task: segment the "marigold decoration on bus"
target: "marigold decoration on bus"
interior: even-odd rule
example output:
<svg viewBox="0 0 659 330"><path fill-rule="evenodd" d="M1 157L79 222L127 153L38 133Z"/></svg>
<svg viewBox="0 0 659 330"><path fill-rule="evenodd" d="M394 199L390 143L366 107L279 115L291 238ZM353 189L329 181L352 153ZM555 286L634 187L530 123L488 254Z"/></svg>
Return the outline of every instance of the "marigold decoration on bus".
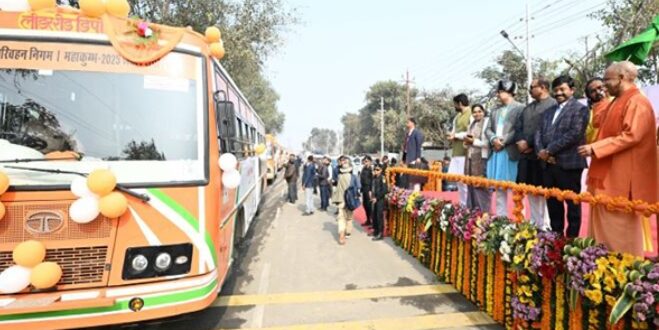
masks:
<svg viewBox="0 0 659 330"><path fill-rule="evenodd" d="M78 223L83 224L89 223L93 221L101 214L106 217L111 218L119 218L128 210L128 202L125 196L119 192L114 192L116 185L116 178L110 170L102 169L92 171L87 178L79 177L75 178L71 184L71 192L79 198L69 207L69 215L72 220Z"/></svg>
<svg viewBox="0 0 659 330"><path fill-rule="evenodd" d="M5 173L0 171L0 196L5 193L8 190L9 186L9 178ZM0 201L0 221L4 218L6 211L4 204Z"/></svg>
<svg viewBox="0 0 659 330"><path fill-rule="evenodd" d="M46 249L42 242L34 240L29 240L19 244L12 250L12 257L14 264L3 271L0 275L0 294L13 294L23 291L31 285L37 289L48 289L53 287L58 283L62 276L62 269L56 262L45 262L46 253Z"/></svg>
<svg viewBox="0 0 659 330"><path fill-rule="evenodd" d="M28 0L29 5L32 10L36 11L49 8L55 8L57 5L56 0Z"/></svg>

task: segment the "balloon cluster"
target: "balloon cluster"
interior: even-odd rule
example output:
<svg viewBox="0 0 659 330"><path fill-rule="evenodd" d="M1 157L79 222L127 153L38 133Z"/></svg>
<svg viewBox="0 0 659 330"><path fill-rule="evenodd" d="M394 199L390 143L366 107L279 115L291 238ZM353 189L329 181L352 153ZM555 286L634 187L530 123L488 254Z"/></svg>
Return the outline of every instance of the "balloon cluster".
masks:
<svg viewBox="0 0 659 330"><path fill-rule="evenodd" d="M79 0L79 5L81 10L86 16L93 17L100 17L106 13L114 16L121 17L127 17L130 11L130 6L127 0Z"/></svg>
<svg viewBox="0 0 659 330"><path fill-rule="evenodd" d="M21 243L14 248L12 255L15 264L4 270L0 275L0 294L11 294L21 292L30 285L37 289L47 289L56 285L62 277L62 269L56 262L44 262L46 254L46 248L40 241L30 240Z"/></svg>
<svg viewBox="0 0 659 330"><path fill-rule="evenodd" d="M222 182L225 187L231 189L235 189L240 185L241 177L239 172L237 169L237 159L233 154L229 153L225 153L220 156L219 161L219 165L223 172L222 178Z"/></svg>
<svg viewBox="0 0 659 330"><path fill-rule="evenodd" d="M102 169L92 171L87 178L79 177L75 178L71 184L71 192L80 198L70 205L69 212L70 219L77 223L84 224L88 223L94 220L101 214L109 218L118 218L125 213L128 207L128 202L124 195L118 192L114 192L116 185L116 178L110 170Z"/></svg>
<svg viewBox="0 0 659 330"><path fill-rule="evenodd" d="M206 41L209 43L209 48L211 55L219 60L223 58L225 54L225 51L223 43L221 39L221 32L217 27L213 26L207 28L205 32Z"/></svg>
<svg viewBox="0 0 659 330"><path fill-rule="evenodd" d="M8 189L9 185L9 180L8 176L4 173L0 171L0 195L4 194ZM4 218L6 211L4 204L0 201L0 221Z"/></svg>

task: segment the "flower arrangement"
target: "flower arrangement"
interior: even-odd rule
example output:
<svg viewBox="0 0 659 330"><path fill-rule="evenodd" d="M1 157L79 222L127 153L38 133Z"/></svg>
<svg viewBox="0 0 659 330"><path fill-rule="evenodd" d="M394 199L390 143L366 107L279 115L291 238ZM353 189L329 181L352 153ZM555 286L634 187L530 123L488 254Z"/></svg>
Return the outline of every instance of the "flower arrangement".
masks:
<svg viewBox="0 0 659 330"><path fill-rule="evenodd" d="M530 261L531 252L538 241L538 229L531 223L527 221L517 225L517 230L513 237L512 242L513 247L511 264L512 268L518 271L521 271L528 268Z"/></svg>
<svg viewBox="0 0 659 330"><path fill-rule="evenodd" d="M529 275L524 274L517 277L518 285L512 298L511 303L514 317L526 321L535 321L541 316L540 300L537 293L540 291L540 287L537 285L535 280Z"/></svg>
<svg viewBox="0 0 659 330"><path fill-rule="evenodd" d="M158 43L158 41L160 34L160 30L148 22L140 20L128 20L129 27L131 32L130 32L133 36L135 45L145 47L150 47Z"/></svg>
<svg viewBox="0 0 659 330"><path fill-rule="evenodd" d="M526 259L524 267L528 269L533 273L543 278L554 280L557 275L564 272L565 266L562 254L564 248L567 242L566 238L559 234L554 232L539 232L530 253L530 259Z"/></svg>
<svg viewBox="0 0 659 330"><path fill-rule="evenodd" d="M475 234L476 242L479 251L487 254L499 252L506 255L501 257L505 262L506 256L509 261L512 250L512 238L514 235L516 226L508 217L495 217L483 216L481 219L476 221L476 226L478 229Z"/></svg>
<svg viewBox="0 0 659 330"><path fill-rule="evenodd" d="M459 205L454 207L454 210L452 216L448 218L449 225L451 233L456 237L458 237L463 240L470 240L472 236L474 225L475 227L477 218L481 216L481 212L479 211L470 212L470 210L463 206Z"/></svg>
<svg viewBox="0 0 659 330"><path fill-rule="evenodd" d="M634 263L632 269L628 274L628 282L624 288L624 292L616 302L610 315L609 320L611 324L615 324L630 310L632 310L632 318L637 322L647 322L651 321L655 327L659 327L659 297L659 265L646 260L643 262L638 261Z"/></svg>
<svg viewBox="0 0 659 330"><path fill-rule="evenodd" d="M450 224L449 218L450 219L452 218L455 211L454 205L450 203L446 203L442 209L442 212L439 221L439 226L442 231L446 233L448 229Z"/></svg>

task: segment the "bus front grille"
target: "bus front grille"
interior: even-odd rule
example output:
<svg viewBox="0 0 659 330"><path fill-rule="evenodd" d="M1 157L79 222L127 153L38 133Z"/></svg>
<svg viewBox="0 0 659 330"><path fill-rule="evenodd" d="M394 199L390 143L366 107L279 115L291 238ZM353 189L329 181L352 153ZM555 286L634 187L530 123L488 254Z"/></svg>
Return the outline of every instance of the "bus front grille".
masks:
<svg viewBox="0 0 659 330"><path fill-rule="evenodd" d="M45 261L56 262L63 269L63 275L57 286L71 285L77 288L84 287L97 286L105 283L104 277L108 246L93 246L91 247L59 248L55 249L47 249ZM0 254L0 273L8 267L13 265L12 255L12 251L2 251Z"/></svg>

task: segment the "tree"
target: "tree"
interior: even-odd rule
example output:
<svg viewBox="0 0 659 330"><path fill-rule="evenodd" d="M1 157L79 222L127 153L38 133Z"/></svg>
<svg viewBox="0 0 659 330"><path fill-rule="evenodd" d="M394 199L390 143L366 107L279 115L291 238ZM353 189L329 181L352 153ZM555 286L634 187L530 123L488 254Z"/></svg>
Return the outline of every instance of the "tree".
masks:
<svg viewBox="0 0 659 330"><path fill-rule="evenodd" d="M343 152L346 154L354 154L363 152L359 143L358 143L361 130L361 124L359 119L359 115L352 113L347 113L341 118L341 122L343 125Z"/></svg>
<svg viewBox="0 0 659 330"><path fill-rule="evenodd" d="M527 80L526 60L523 56L511 50L504 50L496 59L496 65L489 66L476 73L476 77L483 79L488 85L494 88L497 82L502 79L507 79L515 82L518 86L517 93L519 101L526 102L528 93L529 82ZM557 70L559 61L550 61L538 58L533 60L532 68L534 78L542 76L550 79L558 74Z"/></svg>
<svg viewBox="0 0 659 330"><path fill-rule="evenodd" d="M164 153L160 152L157 148L153 139L149 142L145 141L141 141L139 144L134 140L128 143L123 150L124 158L122 159L129 160L166 160Z"/></svg>
<svg viewBox="0 0 659 330"><path fill-rule="evenodd" d="M603 25L609 29L609 37L604 39L600 44L596 45L595 49L604 48L604 52L600 53L600 57L622 43L643 31L652 23L653 19L659 12L659 0L608 0L606 7L592 14L591 17L598 19ZM644 65L640 66L639 75L639 79L646 84L655 84L659 83L659 44L655 43ZM606 65L608 62L602 61ZM599 69L603 70L603 65Z"/></svg>
<svg viewBox="0 0 659 330"><path fill-rule="evenodd" d="M327 154L334 153L338 150L335 150L337 146L337 137L336 132L330 129L324 128L316 128L314 127L311 131L310 135L306 142L303 144L303 148L307 151L312 153L323 154Z"/></svg>

